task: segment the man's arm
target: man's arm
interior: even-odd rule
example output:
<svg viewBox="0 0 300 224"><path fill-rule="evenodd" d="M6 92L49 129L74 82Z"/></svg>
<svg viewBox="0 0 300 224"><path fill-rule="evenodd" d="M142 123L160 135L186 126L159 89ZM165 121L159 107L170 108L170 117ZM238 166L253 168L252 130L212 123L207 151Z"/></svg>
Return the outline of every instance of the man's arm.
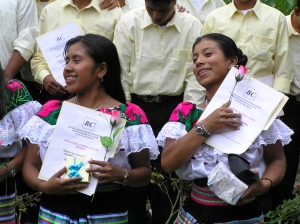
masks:
<svg viewBox="0 0 300 224"><path fill-rule="evenodd" d="M113 41L117 48L121 64L122 70L122 76L121 76L123 88L125 93L126 99L126 101L131 101L131 97L129 88L132 84L132 77L131 70L130 65L131 67L131 62L132 54L134 46L134 40L130 39L127 32L126 28L122 20L122 18L118 23L116 27L114 37L114 41Z"/></svg>
<svg viewBox="0 0 300 224"><path fill-rule="evenodd" d="M279 20L276 47L274 57L274 63L273 74L275 75L274 80L273 88L281 92L288 94L290 93L290 87L294 76L292 60L289 48L289 39L286 21L286 20L283 14Z"/></svg>
<svg viewBox="0 0 300 224"><path fill-rule="evenodd" d="M43 84L44 88L52 95L63 95L67 92L66 91L65 87L58 83L53 77L49 69L45 59L39 48L37 46L37 50L33 57L31 61L31 67L34 78L38 83ZM40 17L39 30L39 35L42 35L47 32L46 25L47 15L47 11L45 10L44 9Z"/></svg>
<svg viewBox="0 0 300 224"><path fill-rule="evenodd" d="M13 54L4 72L7 78L12 79L21 69L24 65L26 61L29 61L34 52L35 44L35 38L38 34L38 19L36 6L35 1L29 0L21 1L19 8L18 7L17 24L16 24L18 31L18 37L13 41L14 50Z"/></svg>
<svg viewBox="0 0 300 224"><path fill-rule="evenodd" d="M125 4L125 0L103 0L99 5L101 9L106 9L110 10L113 9L118 6L123 7Z"/></svg>

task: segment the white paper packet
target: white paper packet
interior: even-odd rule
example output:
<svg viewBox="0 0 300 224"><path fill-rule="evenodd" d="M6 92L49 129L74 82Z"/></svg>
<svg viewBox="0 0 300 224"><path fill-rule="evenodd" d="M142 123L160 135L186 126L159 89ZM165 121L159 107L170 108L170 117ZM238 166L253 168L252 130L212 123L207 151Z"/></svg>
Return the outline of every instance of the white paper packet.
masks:
<svg viewBox="0 0 300 224"><path fill-rule="evenodd" d="M208 186L215 194L217 196L225 201L230 204L235 205L238 201L242 195L247 189L249 187L245 183L240 180L233 174L228 166L222 162L219 162L208 175Z"/></svg>

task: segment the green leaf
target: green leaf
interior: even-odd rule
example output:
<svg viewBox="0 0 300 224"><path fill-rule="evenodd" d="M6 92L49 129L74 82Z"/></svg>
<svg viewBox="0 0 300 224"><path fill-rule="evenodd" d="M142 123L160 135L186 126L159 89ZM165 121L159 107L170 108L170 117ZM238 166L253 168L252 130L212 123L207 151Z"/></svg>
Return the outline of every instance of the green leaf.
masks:
<svg viewBox="0 0 300 224"><path fill-rule="evenodd" d="M100 139L101 142L104 147L109 148L113 145L113 141L110 137L106 136L102 137L104 136L101 136Z"/></svg>
<svg viewBox="0 0 300 224"><path fill-rule="evenodd" d="M122 129L124 127L118 127L115 131L113 135L113 139L115 139L115 138L119 133Z"/></svg>

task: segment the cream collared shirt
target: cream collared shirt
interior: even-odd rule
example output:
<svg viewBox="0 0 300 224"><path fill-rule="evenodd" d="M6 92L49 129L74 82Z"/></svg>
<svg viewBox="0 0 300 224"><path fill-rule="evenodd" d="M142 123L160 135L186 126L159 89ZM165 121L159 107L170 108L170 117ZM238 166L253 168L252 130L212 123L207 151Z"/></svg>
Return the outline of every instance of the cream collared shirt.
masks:
<svg viewBox="0 0 300 224"><path fill-rule="evenodd" d="M274 74L274 79L273 88L286 94L290 93L290 88L293 77L293 73L291 57L289 51L289 41L285 16L277 10L264 4L263 4L258 0L257 1L253 9L245 14L237 10L233 2L225 6L215 10L209 14L203 28L203 33L221 33L230 37L235 41L237 45L248 57L248 61L247 66L255 78L265 77Z"/></svg>
<svg viewBox="0 0 300 224"><path fill-rule="evenodd" d="M291 53L294 71L294 77L293 81L291 85L291 89L290 94L293 95L297 96L297 101L300 101L300 34L297 32L295 30L292 25L291 20L291 16L293 12L290 15L286 16L286 18L288 26L288 31L290 47L290 51Z"/></svg>
<svg viewBox="0 0 300 224"><path fill-rule="evenodd" d="M38 16L39 18L41 14L44 7L41 1L42 0L36 0L36 3L38 11ZM55 1L56 0L50 0L46 3L49 4Z"/></svg>
<svg viewBox="0 0 300 224"><path fill-rule="evenodd" d="M206 18L209 13L216 9L225 5L225 3L221 0L203 0L203 2L202 7L199 13L197 11L195 8L194 3L193 5L192 0L177 0L177 4L178 4L186 8L187 12L188 10L190 14L194 16L203 24L204 24Z"/></svg>
<svg viewBox="0 0 300 224"><path fill-rule="evenodd" d="M196 18L186 13L178 13L176 8L174 18L164 27L153 24L147 12L144 8L138 8L123 15L116 27L114 41L118 51L122 67L122 82L127 101L131 101L130 93L134 93L140 95L150 95L154 96L161 95L176 96L184 93L184 100L196 103L203 102L205 94L204 88L199 85L192 71L192 46L196 38L201 35L202 24Z"/></svg>
<svg viewBox="0 0 300 224"><path fill-rule="evenodd" d="M20 51L21 56L26 60L24 61L29 61L34 53L35 45L35 39L38 34L38 22L37 11L36 6L34 0L2 0L0 3L0 52L0 59L3 71L7 66L12 56L14 50ZM30 72L28 74L23 68L22 72L22 78L29 81L34 80Z"/></svg>
<svg viewBox="0 0 300 224"><path fill-rule="evenodd" d="M84 8L80 10L74 5L72 0L62 0L60 1L56 1L51 4L47 5L42 12L39 23L40 32L39 35L42 35L50 31L67 24L75 20L77 20L81 27L85 33L91 33L101 35L111 40L113 40L115 26L123 14L121 9L117 7L117 8L110 10L106 9L102 11L99 6L100 0L92 0L90 4ZM51 73L43 56L39 48L38 49L31 61L31 65L32 71L36 81L42 84L45 77Z"/></svg>

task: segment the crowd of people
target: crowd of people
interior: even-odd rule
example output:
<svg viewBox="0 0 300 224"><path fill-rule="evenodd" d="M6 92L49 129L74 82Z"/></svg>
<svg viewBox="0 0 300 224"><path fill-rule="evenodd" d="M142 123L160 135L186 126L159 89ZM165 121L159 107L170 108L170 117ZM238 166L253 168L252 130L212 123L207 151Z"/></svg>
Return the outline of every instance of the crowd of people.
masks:
<svg viewBox="0 0 300 224"><path fill-rule="evenodd" d="M42 192L38 211L31 213L32 223L118 223L145 224L147 212L146 205L150 201L153 224L178 223L194 224L199 223L259 223L264 221L264 214L282 204L284 199L291 199L299 162L300 130L300 72L300 65L297 52L300 48L300 0L294 10L286 17L279 11L256 0L234 0L227 5L221 0L28 0L8 0L0 2L0 60L1 64L0 75L0 223L16 223L15 195L25 189ZM252 172L259 178L248 187L237 204L232 205L217 197L207 186L207 178L212 169L220 162L228 163L228 155L204 143L208 136L229 130L238 131L241 124L241 116L225 104L202 120L202 114L232 67L247 65L255 78L288 96L289 100L283 109L284 115L274 121L268 130L262 131L249 148L240 156L249 162ZM61 110L63 100L91 109L108 114L119 110L126 123L115 156L106 162L94 160L88 162L94 166L86 171L98 179L98 185L93 198L77 192L87 187L87 183L82 183L80 178L61 179L66 170L64 166L46 182L38 178L41 167ZM62 75L65 80L66 86L59 83L54 77L35 38L76 20L86 35L75 37L67 41L64 50L65 67ZM177 192L173 189L172 182L166 178L164 182L168 195L156 184L149 182L153 170L165 175L192 181L192 188L182 207L176 202ZM175 205L176 213L170 217L171 207L170 199Z"/></svg>

